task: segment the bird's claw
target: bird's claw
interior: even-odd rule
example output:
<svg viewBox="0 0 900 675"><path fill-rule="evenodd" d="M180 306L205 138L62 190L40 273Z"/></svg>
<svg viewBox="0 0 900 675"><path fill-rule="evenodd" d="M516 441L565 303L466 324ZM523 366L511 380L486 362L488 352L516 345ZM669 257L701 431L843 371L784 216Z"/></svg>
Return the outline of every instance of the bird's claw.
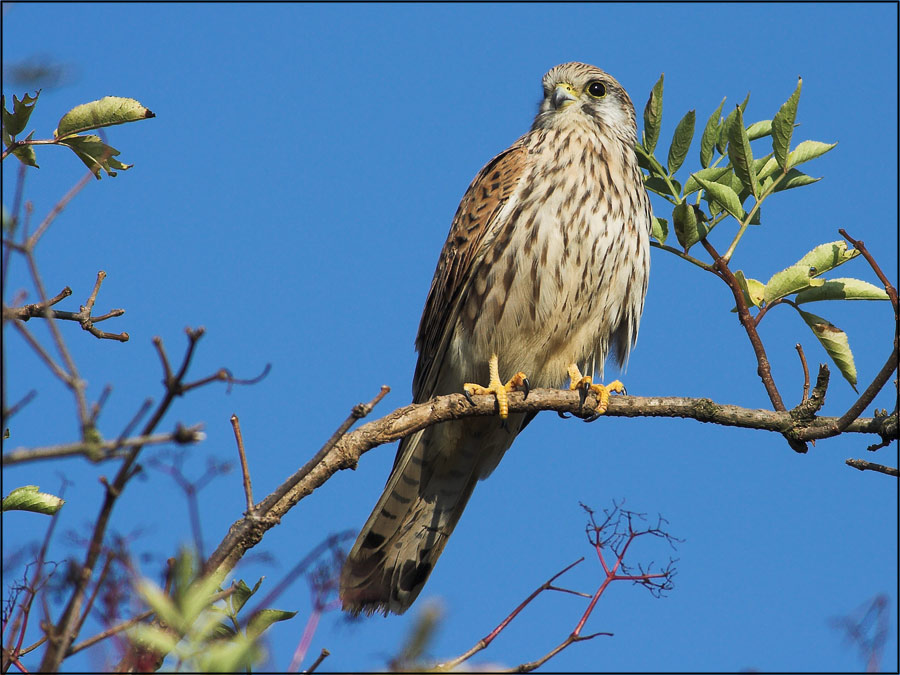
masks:
<svg viewBox="0 0 900 675"><path fill-rule="evenodd" d="M499 415L504 421L508 416L508 395L512 390L524 389L527 395L530 388L526 375L522 372L517 372L505 385L499 380L498 357L494 353L489 362L490 381L487 387L474 383L463 383L463 390L469 402L473 404L472 395L480 395L491 394L495 395L497 402Z"/></svg>

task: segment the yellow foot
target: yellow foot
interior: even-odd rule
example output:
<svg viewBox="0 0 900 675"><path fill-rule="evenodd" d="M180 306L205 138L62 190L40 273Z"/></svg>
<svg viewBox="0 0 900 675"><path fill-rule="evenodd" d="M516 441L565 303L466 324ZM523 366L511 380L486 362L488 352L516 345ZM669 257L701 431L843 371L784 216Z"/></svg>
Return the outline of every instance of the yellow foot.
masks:
<svg viewBox="0 0 900 675"><path fill-rule="evenodd" d="M592 383L592 378L589 374L583 376L575 363L571 363L568 368L568 372L571 381L570 386L570 390L581 390L586 394L588 390L594 392L598 398L598 405L593 417L605 414L609 403L610 394L614 392L621 394L626 392L625 387L621 381L616 380L606 385Z"/></svg>
<svg viewBox="0 0 900 675"><path fill-rule="evenodd" d="M495 394L498 404L500 417L505 420L508 416L508 392L515 390L524 390L527 397L529 385L525 372L517 372L504 386L499 377L498 356L494 353L489 362L490 381L487 387L472 383L466 383L462 386L468 399L473 395Z"/></svg>

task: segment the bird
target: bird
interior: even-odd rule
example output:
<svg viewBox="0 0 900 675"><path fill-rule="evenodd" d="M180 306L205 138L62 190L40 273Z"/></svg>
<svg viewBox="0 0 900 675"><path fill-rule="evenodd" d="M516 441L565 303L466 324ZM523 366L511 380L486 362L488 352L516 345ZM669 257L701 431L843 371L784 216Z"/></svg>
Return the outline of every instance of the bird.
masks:
<svg viewBox="0 0 900 675"><path fill-rule="evenodd" d="M421 403L439 395L463 392L468 396L489 393L497 397L499 416L465 418L430 426L402 439L386 487L345 560L339 577L342 608L353 614L403 614L417 598L456 525L478 481L487 477L534 414L508 413L507 393L520 388L563 386L569 377L571 389L594 390L600 402L596 411L605 412L610 393L624 391L619 380L603 386L592 381L610 354L623 368L636 341L649 280L651 208L635 152L637 134L634 107L625 89L613 76L592 65L570 61L550 69L542 79L543 97L530 131L482 167L463 196L437 264L416 338L418 358L412 386L414 402ZM499 374L513 372L512 378L503 384Z"/></svg>

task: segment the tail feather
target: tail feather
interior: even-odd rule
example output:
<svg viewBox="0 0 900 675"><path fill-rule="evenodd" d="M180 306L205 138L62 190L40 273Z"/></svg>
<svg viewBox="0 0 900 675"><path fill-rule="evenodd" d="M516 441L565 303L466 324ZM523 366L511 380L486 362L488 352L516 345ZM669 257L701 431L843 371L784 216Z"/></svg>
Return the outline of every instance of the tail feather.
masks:
<svg viewBox="0 0 900 675"><path fill-rule="evenodd" d="M403 613L414 601L422 589L467 503L478 480L489 474L512 442L524 416L510 416L507 428L501 428L498 418L483 418L450 422L430 427L404 439L401 443L395 464L384 491L352 548L341 574L341 595L344 609L357 613Z"/></svg>

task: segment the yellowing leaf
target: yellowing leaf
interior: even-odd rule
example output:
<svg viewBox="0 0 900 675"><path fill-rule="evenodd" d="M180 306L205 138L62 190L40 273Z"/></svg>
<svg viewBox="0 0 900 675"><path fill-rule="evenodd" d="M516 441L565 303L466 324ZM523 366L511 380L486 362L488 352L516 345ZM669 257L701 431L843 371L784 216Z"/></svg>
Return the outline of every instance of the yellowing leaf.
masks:
<svg viewBox="0 0 900 675"><path fill-rule="evenodd" d="M827 280L822 286L807 289L797 294L794 302L801 303L828 300L889 300L889 296L884 289L864 281L852 278L838 278Z"/></svg>
<svg viewBox="0 0 900 675"><path fill-rule="evenodd" d="M797 309L801 316L813 332L844 377L856 391L857 373L846 333L822 317Z"/></svg>

